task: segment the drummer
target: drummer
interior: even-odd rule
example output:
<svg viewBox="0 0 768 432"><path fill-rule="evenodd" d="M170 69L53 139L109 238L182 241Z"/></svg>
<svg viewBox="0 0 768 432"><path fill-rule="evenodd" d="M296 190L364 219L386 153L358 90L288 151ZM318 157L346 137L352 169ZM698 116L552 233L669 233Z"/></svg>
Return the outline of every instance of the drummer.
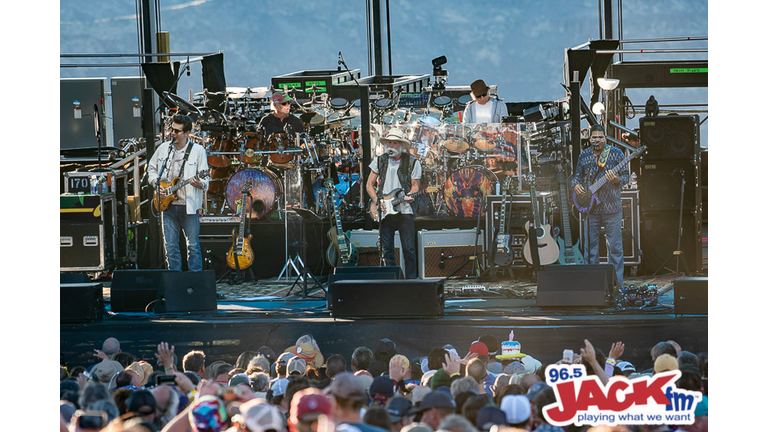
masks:
<svg viewBox="0 0 768 432"><path fill-rule="evenodd" d="M271 102L271 113L262 118L258 126L258 130L263 132L267 138L273 134L278 133L286 133L291 136L304 131L303 123L300 119L290 114L291 108L291 104L294 99L286 93L281 91L276 91L272 93Z"/></svg>
<svg viewBox="0 0 768 432"><path fill-rule="evenodd" d="M509 116L507 107L503 100L494 95L490 95L489 91L490 89L482 79L478 79L470 84L472 100L466 106L463 115L463 123L501 123L503 118Z"/></svg>
<svg viewBox="0 0 768 432"><path fill-rule="evenodd" d="M280 91L273 91L271 99L271 113L262 118L258 126L257 130L263 134L264 138L268 139L274 134L286 133L290 139L294 137L296 133L304 133L304 127L303 122L297 117L291 114L291 105L294 100L291 96L284 92ZM310 209L315 206L315 197L312 187L312 181L309 170L302 173L303 179L305 202ZM265 162L269 161L268 157L263 159Z"/></svg>

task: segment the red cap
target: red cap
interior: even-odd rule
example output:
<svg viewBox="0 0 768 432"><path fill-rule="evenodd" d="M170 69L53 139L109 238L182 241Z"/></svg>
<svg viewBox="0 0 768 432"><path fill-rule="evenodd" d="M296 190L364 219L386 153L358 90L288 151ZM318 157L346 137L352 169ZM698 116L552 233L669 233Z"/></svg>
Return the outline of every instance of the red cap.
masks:
<svg viewBox="0 0 768 432"><path fill-rule="evenodd" d="M296 393L292 399L291 414L291 422L295 424L302 420L308 415L313 413L331 415L331 409L330 398L321 391L313 388L308 388Z"/></svg>
<svg viewBox="0 0 768 432"><path fill-rule="evenodd" d="M475 353L479 356L487 356L489 355L489 351L487 347L484 343L477 341L471 344L469 351L473 353Z"/></svg>

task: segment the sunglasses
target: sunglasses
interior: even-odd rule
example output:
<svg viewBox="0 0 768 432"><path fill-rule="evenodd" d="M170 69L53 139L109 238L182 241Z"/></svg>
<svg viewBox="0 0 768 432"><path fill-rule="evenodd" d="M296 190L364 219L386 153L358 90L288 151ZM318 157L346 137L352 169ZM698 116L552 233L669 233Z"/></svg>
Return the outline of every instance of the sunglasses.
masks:
<svg viewBox="0 0 768 432"><path fill-rule="evenodd" d="M184 133L184 131L185 130L181 129L172 128L171 131L179 134Z"/></svg>
<svg viewBox="0 0 768 432"><path fill-rule="evenodd" d="M283 101L285 102L280 102L280 105L284 105L282 106L288 105L292 102L289 101Z"/></svg>
<svg viewBox="0 0 768 432"><path fill-rule="evenodd" d="M487 91L486 93L480 94L482 95L477 95L475 96L477 99L482 98L488 95Z"/></svg>

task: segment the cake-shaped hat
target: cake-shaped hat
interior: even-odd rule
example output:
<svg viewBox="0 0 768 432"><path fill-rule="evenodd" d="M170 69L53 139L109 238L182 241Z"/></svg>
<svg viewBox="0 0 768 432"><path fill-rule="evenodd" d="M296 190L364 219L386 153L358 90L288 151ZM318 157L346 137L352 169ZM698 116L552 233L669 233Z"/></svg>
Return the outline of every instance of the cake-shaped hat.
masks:
<svg viewBox="0 0 768 432"><path fill-rule="evenodd" d="M513 340L514 338L514 333L511 329L509 336L509 340L501 342L501 354L496 356L496 358L501 360L508 359L512 359L521 358L526 356L526 354L521 353L521 344L518 342Z"/></svg>

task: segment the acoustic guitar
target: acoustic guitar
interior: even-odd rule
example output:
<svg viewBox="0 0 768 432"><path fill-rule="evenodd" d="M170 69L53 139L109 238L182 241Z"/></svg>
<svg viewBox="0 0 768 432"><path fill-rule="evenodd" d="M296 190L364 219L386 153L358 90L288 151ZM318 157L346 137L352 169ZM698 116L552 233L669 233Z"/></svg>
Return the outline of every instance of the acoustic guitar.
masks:
<svg viewBox="0 0 768 432"><path fill-rule="evenodd" d="M161 211L165 211L172 202L178 200L178 196L175 195L176 191L182 188L188 184L194 179L200 180L209 177L209 170L201 170L195 176L183 181L182 181L177 177L169 181L162 180L158 180L158 186L162 186L166 191L167 195L163 198L160 198L158 192L156 191L153 198L153 204L156 210Z"/></svg>
<svg viewBox="0 0 768 432"><path fill-rule="evenodd" d="M523 258L530 264L534 264L534 258L533 253L537 254L539 265L547 265L552 264L558 260L559 254L559 248L551 233L551 226L548 224L542 225L540 221L537 196L535 188L535 178L531 173L528 176L530 186L531 202L534 223L532 228L530 222L524 223L524 230L526 231L527 239L523 247ZM532 244L531 239L532 235L536 237L537 250L532 251Z"/></svg>

